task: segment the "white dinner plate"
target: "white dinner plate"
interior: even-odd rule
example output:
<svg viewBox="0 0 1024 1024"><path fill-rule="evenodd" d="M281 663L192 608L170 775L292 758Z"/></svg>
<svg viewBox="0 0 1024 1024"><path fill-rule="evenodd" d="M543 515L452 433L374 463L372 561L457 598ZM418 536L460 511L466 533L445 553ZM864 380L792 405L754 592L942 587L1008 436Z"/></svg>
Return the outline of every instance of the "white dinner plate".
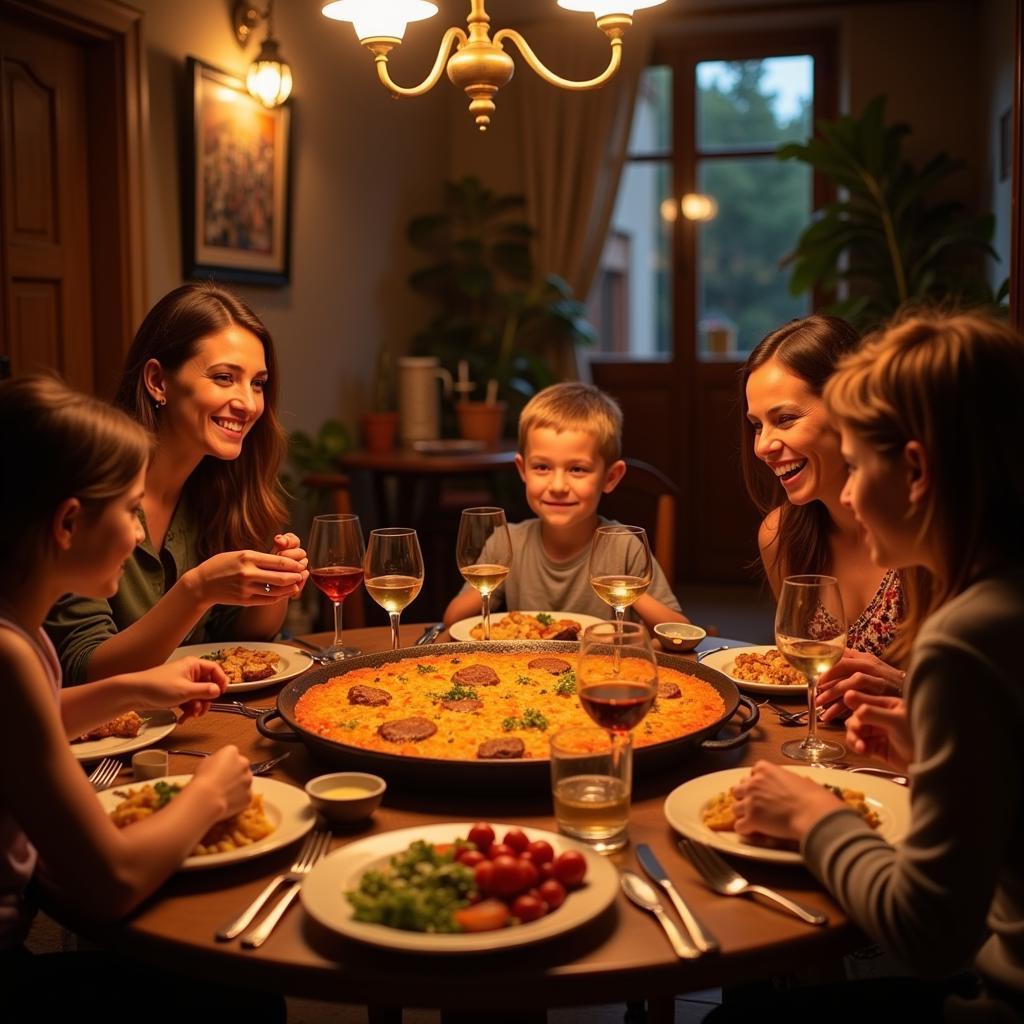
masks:
<svg viewBox="0 0 1024 1024"><path fill-rule="evenodd" d="M774 684L744 680L736 677L733 673L736 656L743 653L754 654L763 654L774 649L774 645L734 647L714 652L701 659L702 663L721 672L727 676L743 691L753 693L776 696L793 696L806 700L807 681L799 684Z"/></svg>
<svg viewBox="0 0 1024 1024"><path fill-rule="evenodd" d="M725 853L758 860L786 863L803 863L799 851L769 848L745 842L733 831L713 831L702 822L701 811L715 796L728 790L750 774L750 767L740 767L700 776L678 787L669 794L664 805L665 816L675 830L691 839L705 844ZM865 794L865 803L880 816L879 834L891 845L906 837L910 824L910 791L884 778L846 772L836 769L798 765L783 765L786 769L828 785L861 791Z"/></svg>
<svg viewBox="0 0 1024 1024"><path fill-rule="evenodd" d="M314 826L316 815L309 799L302 789L273 779L255 777L252 781L253 792L262 795L265 813L276 829L261 840L232 851L200 856L191 856L183 862L181 870L196 870L216 867L254 858L286 846L301 837ZM125 798L124 794L143 785L162 781L186 786L192 779L193 775L176 775L137 783L118 785L96 793L101 805L109 814Z"/></svg>
<svg viewBox="0 0 1024 1024"><path fill-rule="evenodd" d="M449 636L453 641L466 642L477 642L470 631L482 621L482 616L474 616L453 623L449 630ZM569 619L580 623L580 637L583 630L589 626L605 621L594 616L572 612L540 612L531 610L521 612L527 615L550 614L555 620L564 619ZM491 614L492 627L508 615L508 612L496 612ZM501 642L535 642L537 641L511 640ZM609 617L613 614L609 608Z"/></svg>
<svg viewBox="0 0 1024 1024"><path fill-rule="evenodd" d="M242 647L258 651L270 651L279 655L280 659L277 671L272 675L259 680L228 685L227 692L236 693L260 689L287 681L305 671L313 665L313 661L309 654L293 646L271 642L227 641L220 643L209 643L185 646L175 649L167 660L171 661L191 656L201 658L221 650L236 647Z"/></svg>
<svg viewBox="0 0 1024 1024"><path fill-rule="evenodd" d="M563 906L533 922L487 932L444 934L414 932L354 920L352 907L343 894L356 890L365 871L387 867L390 857L405 850L417 839L441 844L466 836L474 824L470 821L412 827L373 835L336 851L318 863L302 884L301 899L306 912L323 926L347 938L394 950L430 953L456 953L479 952L510 948L545 940L581 926L603 912L615 900L618 889L618 874L611 863L583 845L558 834L531 828L525 829L531 840L547 840L557 854L570 849L579 851L586 858L587 870L582 888L570 892ZM493 824L496 834L515 826Z"/></svg>
<svg viewBox="0 0 1024 1024"><path fill-rule="evenodd" d="M156 743L173 731L177 724L177 717L172 710L159 709L157 710L141 710L137 712L144 720L137 737L108 737L101 739L72 743L70 749L77 760L86 762L141 750Z"/></svg>

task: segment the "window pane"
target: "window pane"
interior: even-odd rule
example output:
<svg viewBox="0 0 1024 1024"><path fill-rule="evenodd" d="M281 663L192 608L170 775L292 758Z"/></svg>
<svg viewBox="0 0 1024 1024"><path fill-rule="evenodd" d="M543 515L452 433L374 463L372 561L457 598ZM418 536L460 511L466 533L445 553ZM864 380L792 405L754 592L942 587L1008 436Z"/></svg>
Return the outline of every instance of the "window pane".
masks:
<svg viewBox="0 0 1024 1024"><path fill-rule="evenodd" d="M662 155L669 153L672 143L671 130L672 108L671 100L672 90L672 76L670 67L656 66L644 69L639 82L628 150L629 156Z"/></svg>
<svg viewBox="0 0 1024 1024"><path fill-rule="evenodd" d="M774 157L709 159L697 165L701 192L715 199L718 214L698 227L698 356L704 358L741 355L749 351L764 335L786 321L809 312L809 296L792 297L788 290L789 271L779 266L780 259L791 251L811 212L811 178L808 166L793 162L780 163Z"/></svg>
<svg viewBox="0 0 1024 1024"><path fill-rule="evenodd" d="M697 142L699 150L717 152L739 149L772 148L785 141L802 141L810 136L812 128L813 58L809 56L790 56L741 61L706 61L697 64Z"/></svg>
<svg viewBox="0 0 1024 1024"><path fill-rule="evenodd" d="M599 337L597 348L602 351L624 352L643 357L668 353L671 348L671 241L672 221L664 219L662 205L673 219L679 203L671 200L671 165L669 161L648 161L625 165L614 212L600 266L588 302L588 311Z"/></svg>

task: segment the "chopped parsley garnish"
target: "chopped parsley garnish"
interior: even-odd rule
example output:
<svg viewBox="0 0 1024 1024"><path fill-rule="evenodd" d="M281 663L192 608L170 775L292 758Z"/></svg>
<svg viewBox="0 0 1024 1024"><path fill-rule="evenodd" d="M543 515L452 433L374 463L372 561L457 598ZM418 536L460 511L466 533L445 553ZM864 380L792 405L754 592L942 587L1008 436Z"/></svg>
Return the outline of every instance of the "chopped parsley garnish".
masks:
<svg viewBox="0 0 1024 1024"><path fill-rule="evenodd" d="M555 693L561 696L573 696L576 692L576 674L574 670L569 670L561 675L555 685Z"/></svg>
<svg viewBox="0 0 1024 1024"><path fill-rule="evenodd" d="M434 666L427 665L421 664L417 664L417 669L418 673L422 675L431 674L436 671Z"/></svg>
<svg viewBox="0 0 1024 1024"><path fill-rule="evenodd" d="M458 683L453 683L452 687L447 692L432 692L428 693L428 697L435 703L439 703L443 701L455 701L471 699L478 699L477 691L473 688L464 686Z"/></svg>
<svg viewBox="0 0 1024 1024"><path fill-rule="evenodd" d="M165 806L176 796L181 792L181 786L161 781L157 781L153 787L157 797L157 807L161 808Z"/></svg>
<svg viewBox="0 0 1024 1024"><path fill-rule="evenodd" d="M507 732L519 729L528 729L533 728L543 731L548 728L548 722L545 716L535 709L526 708L521 718L509 717L502 720L502 729Z"/></svg>
<svg viewBox="0 0 1024 1024"><path fill-rule="evenodd" d="M545 626L549 626L555 622L553 615L545 612L540 612L535 617L539 623Z"/></svg>
<svg viewBox="0 0 1024 1024"><path fill-rule="evenodd" d="M515 682L520 685L531 685L533 681L530 676L521 675L516 678Z"/></svg>

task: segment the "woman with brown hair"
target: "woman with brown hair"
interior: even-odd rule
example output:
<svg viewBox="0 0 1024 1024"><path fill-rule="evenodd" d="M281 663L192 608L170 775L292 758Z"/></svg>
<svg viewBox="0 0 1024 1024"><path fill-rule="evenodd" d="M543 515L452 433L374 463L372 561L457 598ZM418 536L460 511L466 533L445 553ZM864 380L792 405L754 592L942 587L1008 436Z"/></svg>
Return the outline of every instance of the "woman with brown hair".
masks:
<svg viewBox="0 0 1024 1024"><path fill-rule="evenodd" d="M841 448L851 471L841 499L863 528L872 559L880 567L925 569L934 583L928 603L912 605L916 618L905 700L849 691L847 738L859 753L878 756L911 777L911 819L908 837L895 849L815 782L761 761L735 789L738 833L757 833L799 841L805 862L860 927L915 972L932 979L962 968L973 960L988 998L958 1009L988 1021L1024 1019L1024 755L1020 740L1024 717L1020 638L1024 607L1024 466L1015 440L1024 432L1024 340L1004 322L974 314L916 316L881 333L842 363L823 396L841 432ZM937 1019L942 989L930 989L915 1000L915 1019Z"/></svg>
<svg viewBox="0 0 1024 1024"><path fill-rule="evenodd" d="M281 625L290 599L300 592L308 575L306 557L295 534L280 533L287 515L276 476L287 444L276 413L278 390L273 342L264 324L240 299L210 282L180 286L160 300L143 320L130 349L114 404L148 429L155 440L140 515L146 536L127 563L117 594L108 601L67 594L53 607L45 627L58 648L67 681L76 683L161 663L180 643L271 638Z"/></svg>
<svg viewBox="0 0 1024 1024"><path fill-rule="evenodd" d="M860 338L847 322L832 316L814 315L788 323L764 338L749 355L742 372L743 429L742 464L747 491L764 517L758 536L762 566L776 597L786 575L824 573L837 576L850 627L847 654L819 683L819 704L826 704L826 721L844 712L841 695L854 686L872 693L898 693L903 673L880 659L893 646L903 614L907 578L898 572L881 570L873 563L854 515L839 502L847 474L837 435L820 395L841 357L858 349Z"/></svg>

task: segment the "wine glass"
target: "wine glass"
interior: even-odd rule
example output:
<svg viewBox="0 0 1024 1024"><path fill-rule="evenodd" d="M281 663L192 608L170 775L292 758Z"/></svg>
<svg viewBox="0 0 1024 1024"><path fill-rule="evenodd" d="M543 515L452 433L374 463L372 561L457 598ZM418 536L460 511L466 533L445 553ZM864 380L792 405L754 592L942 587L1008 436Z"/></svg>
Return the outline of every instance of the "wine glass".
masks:
<svg viewBox="0 0 1024 1024"><path fill-rule="evenodd" d="M589 562L589 576L591 585L599 598L613 608L616 621L621 625L624 620L625 610L647 591L653 579L653 562L646 532L642 527L615 524L599 527L594 534Z"/></svg>
<svg viewBox="0 0 1024 1024"><path fill-rule="evenodd" d="M838 759L846 752L841 744L820 739L817 734L817 716L816 697L818 680L825 671L840 660L846 647L847 625L837 578L825 575L799 575L785 578L779 598L775 623L776 645L788 662L806 677L808 685L808 732L806 738L783 743L782 752L790 758L814 763Z"/></svg>
<svg viewBox="0 0 1024 1024"><path fill-rule="evenodd" d="M657 695L658 677L657 664L647 629L640 623L616 621L598 623L585 628L581 642L576 675L577 691L582 707L594 722L610 733L613 749L614 778L620 779L624 776L617 770L621 756L629 756L631 730L642 721L651 708Z"/></svg>
<svg viewBox="0 0 1024 1024"><path fill-rule="evenodd" d="M366 589L375 602L389 613L393 649L399 649L399 623L402 610L418 596L423 585L424 569L421 551L416 531L408 528L386 528L372 530L364 564Z"/></svg>
<svg viewBox="0 0 1024 1024"><path fill-rule="evenodd" d="M496 507L474 507L462 511L456 546L456 558L460 571L467 582L480 592L484 640L490 640L490 599L495 590L502 584L509 573L512 560L511 542L504 510Z"/></svg>
<svg viewBox="0 0 1024 1024"><path fill-rule="evenodd" d="M342 645L342 601L363 582L364 543L358 516L350 514L320 515L314 517L309 538L308 551L310 575L315 585L332 601L334 610L334 640L332 645L323 652L324 656L337 660L359 655L362 651Z"/></svg>

